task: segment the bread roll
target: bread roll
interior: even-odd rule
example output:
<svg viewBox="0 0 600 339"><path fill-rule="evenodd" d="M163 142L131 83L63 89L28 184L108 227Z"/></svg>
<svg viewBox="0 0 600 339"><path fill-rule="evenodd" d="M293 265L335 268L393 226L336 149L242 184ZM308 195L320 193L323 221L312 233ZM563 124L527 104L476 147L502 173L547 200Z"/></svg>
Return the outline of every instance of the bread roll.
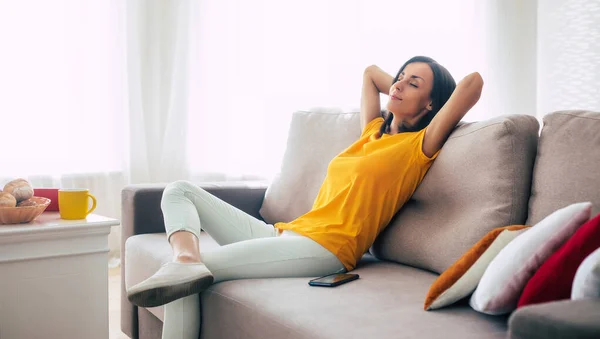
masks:
<svg viewBox="0 0 600 339"><path fill-rule="evenodd" d="M26 200L21 201L17 203L17 207L35 206L38 205L34 200L30 199L26 199Z"/></svg>
<svg viewBox="0 0 600 339"><path fill-rule="evenodd" d="M11 194L7 192L0 192L0 207L16 207L17 202L15 197Z"/></svg>
<svg viewBox="0 0 600 339"><path fill-rule="evenodd" d="M31 198L34 194L33 189L29 183L24 179L14 179L16 180L11 181L5 185L3 191L12 194L16 198L17 202L23 201Z"/></svg>

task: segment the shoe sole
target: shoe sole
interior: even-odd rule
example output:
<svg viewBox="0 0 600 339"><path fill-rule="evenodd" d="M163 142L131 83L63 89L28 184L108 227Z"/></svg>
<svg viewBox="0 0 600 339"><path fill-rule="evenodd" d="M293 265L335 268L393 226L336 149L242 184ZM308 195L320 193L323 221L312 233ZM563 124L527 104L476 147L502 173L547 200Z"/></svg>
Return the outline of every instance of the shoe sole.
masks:
<svg viewBox="0 0 600 339"><path fill-rule="evenodd" d="M133 293L127 296L129 301L136 306L145 307L157 307L187 296L200 293L208 288L214 282L214 277L211 275L187 282L174 285L162 286Z"/></svg>

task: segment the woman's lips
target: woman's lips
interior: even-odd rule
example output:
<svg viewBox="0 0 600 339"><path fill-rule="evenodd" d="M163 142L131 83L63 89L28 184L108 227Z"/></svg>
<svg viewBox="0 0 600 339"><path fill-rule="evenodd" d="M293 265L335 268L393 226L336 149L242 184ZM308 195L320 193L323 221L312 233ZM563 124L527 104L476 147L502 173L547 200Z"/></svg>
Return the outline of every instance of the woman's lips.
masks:
<svg viewBox="0 0 600 339"><path fill-rule="evenodd" d="M397 97L392 95L391 98L391 100L401 100L401 99Z"/></svg>

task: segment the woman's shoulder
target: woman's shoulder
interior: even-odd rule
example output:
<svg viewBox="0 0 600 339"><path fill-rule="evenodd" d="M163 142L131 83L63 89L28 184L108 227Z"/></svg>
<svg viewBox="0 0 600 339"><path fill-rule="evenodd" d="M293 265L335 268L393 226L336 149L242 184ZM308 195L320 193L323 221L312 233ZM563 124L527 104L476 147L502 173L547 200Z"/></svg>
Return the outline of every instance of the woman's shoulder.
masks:
<svg viewBox="0 0 600 339"><path fill-rule="evenodd" d="M361 138L368 136L370 136L379 131L380 128L384 121L383 117L377 117L367 123L363 129L362 133L361 134Z"/></svg>

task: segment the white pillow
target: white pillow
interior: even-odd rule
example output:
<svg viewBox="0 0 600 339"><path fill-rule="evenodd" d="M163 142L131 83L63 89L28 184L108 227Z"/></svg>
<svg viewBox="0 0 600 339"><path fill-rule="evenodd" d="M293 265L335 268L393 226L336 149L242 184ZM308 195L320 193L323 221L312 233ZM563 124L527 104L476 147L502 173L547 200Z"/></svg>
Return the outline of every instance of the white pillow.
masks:
<svg viewBox="0 0 600 339"><path fill-rule="evenodd" d="M259 212L266 222L272 224L276 222L289 222L304 214L310 210L326 175L328 165L333 158L344 150L359 138L361 133L359 111L350 112L334 108L316 108L308 111L298 111L293 114L289 130L286 148L279 173L274 178L266 190L264 201Z"/></svg>
<svg viewBox="0 0 600 339"><path fill-rule="evenodd" d="M575 299L600 298L600 248L598 248L584 259L584 260L577 269L573 283L571 298Z"/></svg>
<svg viewBox="0 0 600 339"><path fill-rule="evenodd" d="M550 256L582 225L590 218L592 205L589 201L574 204L558 210L545 218L515 239L502 249L489 265L486 270L470 300L471 307L477 311L488 314L495 315L510 313L516 309L519 298L526 284L546 259Z"/></svg>

